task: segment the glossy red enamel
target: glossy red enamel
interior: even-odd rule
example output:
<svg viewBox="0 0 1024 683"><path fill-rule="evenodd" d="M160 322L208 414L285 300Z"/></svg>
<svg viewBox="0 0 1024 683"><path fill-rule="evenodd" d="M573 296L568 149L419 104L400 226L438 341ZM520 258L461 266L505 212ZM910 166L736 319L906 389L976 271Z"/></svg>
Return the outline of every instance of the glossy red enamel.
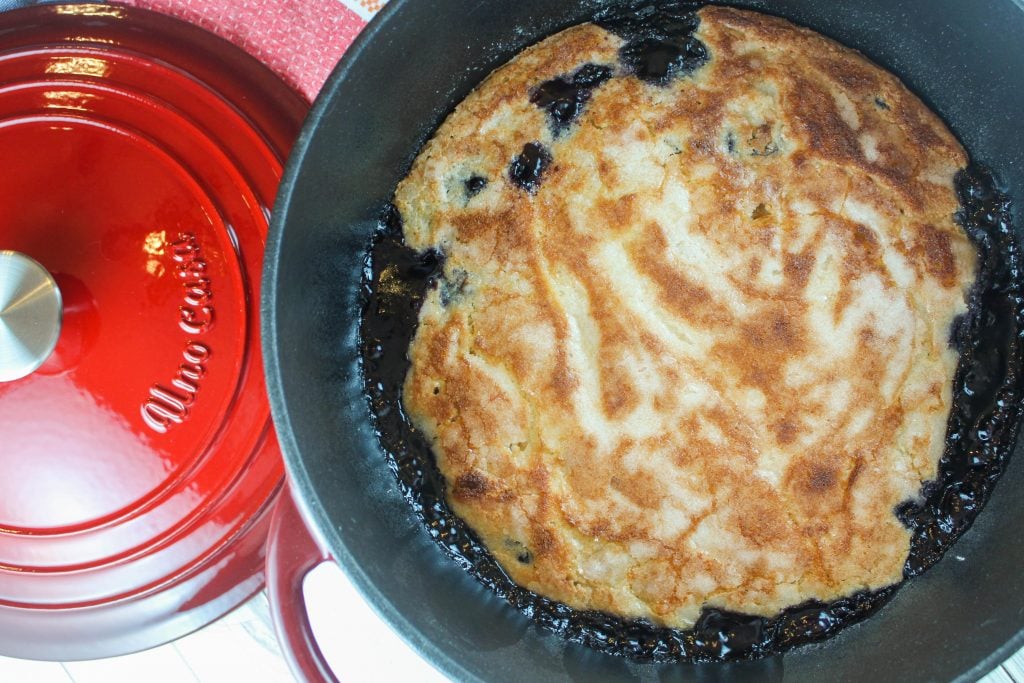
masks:
<svg viewBox="0 0 1024 683"><path fill-rule="evenodd" d="M304 102L250 56L199 29L154 13L106 5L57 5L0 14L0 235L0 247L32 256L54 275L64 301L63 326L56 350L35 374L0 386L0 617L0 654L53 658L110 654L161 643L212 620L259 587L266 510L284 475L270 421L259 350L258 289L269 213L285 158L306 110ZM48 635L24 633L38 626Z"/></svg>

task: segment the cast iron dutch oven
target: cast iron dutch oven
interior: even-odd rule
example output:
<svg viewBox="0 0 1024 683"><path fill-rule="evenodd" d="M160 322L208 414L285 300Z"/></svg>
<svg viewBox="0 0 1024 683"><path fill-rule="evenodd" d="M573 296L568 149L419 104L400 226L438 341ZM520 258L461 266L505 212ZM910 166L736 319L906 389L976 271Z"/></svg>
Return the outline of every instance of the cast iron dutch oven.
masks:
<svg viewBox="0 0 1024 683"><path fill-rule="evenodd" d="M300 514L284 509L279 516L270 562L272 588L289 654L309 677L325 676L296 597L304 570L327 555L342 566L383 618L429 661L457 681L575 681L648 680L926 681L975 680L1024 644L1024 549L1020 530L1024 514L1024 455L1016 453L979 520L937 566L906 584L878 614L827 641L756 662L715 665L637 663L600 654L545 633L470 577L432 542L400 493L373 431L358 365L358 330L364 257L379 214L422 144L442 119L484 76L526 46L566 26L586 20L608 5L598 0L393 0L347 52L319 97L292 156L278 198L265 265L263 320L266 370L275 420ZM734 3L789 18L857 49L895 73L947 121L976 161L989 166L1007 191L1019 200L1013 214L1019 237L1024 176L1024 10L1019 0L866 0L842 2L807 0L753 0ZM304 522L317 541L303 548Z"/></svg>

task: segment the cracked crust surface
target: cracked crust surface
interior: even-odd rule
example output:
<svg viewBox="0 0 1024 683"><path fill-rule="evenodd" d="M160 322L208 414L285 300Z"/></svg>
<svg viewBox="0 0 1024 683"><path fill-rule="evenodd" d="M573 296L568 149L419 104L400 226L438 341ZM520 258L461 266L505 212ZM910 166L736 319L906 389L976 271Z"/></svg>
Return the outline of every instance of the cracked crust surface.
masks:
<svg viewBox="0 0 1024 683"><path fill-rule="evenodd" d="M731 8L701 9L697 36L711 55L706 65L661 87L625 74L617 58L622 39L591 23L573 27L528 49L481 84L440 127L395 193L409 246L446 253L444 277L423 303L403 398L405 410L431 442L454 511L476 531L514 582L569 605L686 628L705 606L767 616L812 598L825 601L898 582L909 550L909 534L893 511L937 475L957 358L947 340L974 276L975 252L952 217L957 208L952 177L968 158L940 120L894 78L852 50L779 19ZM585 64L607 65L614 75L596 87L571 126L558 130L529 96L540 83L575 73ZM551 153L533 192L509 181L510 162L532 141Z"/></svg>

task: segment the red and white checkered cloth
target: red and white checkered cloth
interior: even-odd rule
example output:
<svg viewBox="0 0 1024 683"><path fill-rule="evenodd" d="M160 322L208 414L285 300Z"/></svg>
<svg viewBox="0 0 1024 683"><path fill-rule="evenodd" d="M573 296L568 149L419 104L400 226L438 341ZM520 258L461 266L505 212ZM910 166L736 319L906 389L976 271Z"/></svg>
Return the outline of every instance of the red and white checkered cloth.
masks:
<svg viewBox="0 0 1024 683"><path fill-rule="evenodd" d="M265 63L287 82L310 100L314 99L335 64L373 15L383 7L387 0L117 0L122 3L163 12L201 26L235 43Z"/></svg>

